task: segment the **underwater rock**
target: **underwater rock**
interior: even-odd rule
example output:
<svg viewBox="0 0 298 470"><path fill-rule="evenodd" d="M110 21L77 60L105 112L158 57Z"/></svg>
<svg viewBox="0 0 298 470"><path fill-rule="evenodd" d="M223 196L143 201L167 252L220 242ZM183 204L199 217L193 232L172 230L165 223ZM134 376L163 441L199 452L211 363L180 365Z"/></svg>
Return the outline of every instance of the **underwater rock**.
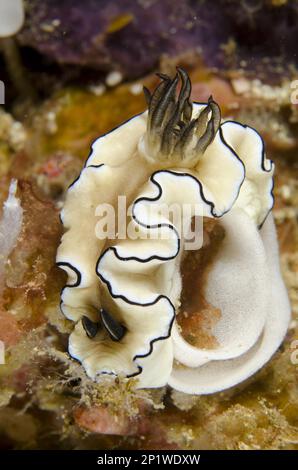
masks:
<svg viewBox="0 0 298 470"><path fill-rule="evenodd" d="M141 402L139 413L136 417L130 418L122 411L116 415L111 413L109 407L95 406L88 408L79 407L74 412L74 418L78 426L83 429L94 433L108 435L124 436L129 437L146 436L146 444L148 449L179 449L178 445L169 439L169 431L164 420L157 414L149 410L147 405L147 412L143 409L145 404Z"/></svg>
<svg viewBox="0 0 298 470"><path fill-rule="evenodd" d="M27 134L25 128L21 122L15 120L12 115L6 112L1 108L0 111L0 175L5 175L10 167L12 161L12 157L15 153L22 152L25 146L27 138Z"/></svg>
<svg viewBox="0 0 298 470"><path fill-rule="evenodd" d="M183 53L188 50L194 50L202 44L212 21L217 23L216 33L209 42L207 58L215 55L217 45L225 36L225 26L220 26L221 12L213 5L198 7L189 1L181 2L147 0L139 1L130 0L109 2L105 0L98 4L97 0L87 0L84 4L67 0L62 3L55 0L43 2L33 1L28 5L27 20L27 25L19 37L21 44L33 47L51 59L63 64L73 64L88 67L93 67L108 71L115 69L130 77L139 76L151 70L155 66L162 55L174 56Z"/></svg>
<svg viewBox="0 0 298 470"><path fill-rule="evenodd" d="M62 277L54 265L55 247L58 242L61 231L59 222L58 211L50 201L42 200L38 198L29 182L19 181L18 186L18 194L23 212L22 227L16 244L9 256L6 266L4 280L5 284L3 292L3 305L6 310L0 313L1 323L11 332L10 343L15 343L31 330L45 322L44 309L49 302L54 301L62 281Z"/></svg>
<svg viewBox="0 0 298 470"><path fill-rule="evenodd" d="M123 412L122 416L113 416L108 408L100 407L93 407L89 409L79 408L74 412L75 420L79 426L92 432L103 434L124 435L122 436L135 435L137 432L137 424L136 420L132 421Z"/></svg>
<svg viewBox="0 0 298 470"><path fill-rule="evenodd" d="M68 181L76 177L79 172L80 160L67 153L60 152L56 152L44 163L37 165L34 169L34 178L37 185L47 197L55 200L59 199L68 186Z"/></svg>
<svg viewBox="0 0 298 470"><path fill-rule="evenodd" d="M17 321L12 314L6 311L5 309L1 308L0 313L0 339L7 347L13 345L17 343L21 336L21 332Z"/></svg>
<svg viewBox="0 0 298 470"><path fill-rule="evenodd" d="M118 0L111 2L104 0L99 3L95 0L73 1L46 0L42 2L31 0L27 5L27 16L25 28L19 35L19 40L22 45L32 47L51 60L60 64L80 66L108 71L117 71L129 78L140 76L152 70L164 56L174 57L192 52L201 55L206 65L227 68L247 67L254 70L261 65L263 72L275 70L294 60L296 39L298 33L297 18L298 14L297 5L295 1L279 2L240 2L236 1L196 2L189 0L174 3L170 0Z"/></svg>

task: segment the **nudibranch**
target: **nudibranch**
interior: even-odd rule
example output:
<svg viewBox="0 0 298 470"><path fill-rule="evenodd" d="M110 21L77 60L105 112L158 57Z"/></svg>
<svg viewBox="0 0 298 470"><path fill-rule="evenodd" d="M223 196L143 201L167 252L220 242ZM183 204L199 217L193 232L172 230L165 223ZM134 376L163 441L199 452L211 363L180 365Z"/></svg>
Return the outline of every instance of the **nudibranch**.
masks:
<svg viewBox="0 0 298 470"><path fill-rule="evenodd" d="M191 81L183 69L178 69L174 79L159 73L160 83L152 94L144 89L149 110L136 116L95 141L81 174L68 190L61 217L65 230L57 255L57 263L68 274L68 281L61 294L61 312L74 323L69 339L69 355L81 362L89 377L98 382L103 373L125 378L135 377L139 388L153 388L168 385L182 392L193 394L210 394L237 385L258 371L272 356L280 345L286 333L290 316L288 296L280 273L278 247L272 213L274 164L266 158L263 140L253 128L230 120L223 122L218 104L210 97L207 103L191 103ZM177 319L180 311L183 282L181 267L186 255L187 235L195 220L212 221L222 228L224 235L205 276L205 285L193 283L192 288L221 314L212 329L213 343L199 347L188 341ZM119 211L119 196L125 199L129 208L125 220L131 232L119 237L122 227L116 220L114 236L105 232L102 224L98 224L101 205ZM181 211L181 223L161 208L174 206L187 209Z"/></svg>

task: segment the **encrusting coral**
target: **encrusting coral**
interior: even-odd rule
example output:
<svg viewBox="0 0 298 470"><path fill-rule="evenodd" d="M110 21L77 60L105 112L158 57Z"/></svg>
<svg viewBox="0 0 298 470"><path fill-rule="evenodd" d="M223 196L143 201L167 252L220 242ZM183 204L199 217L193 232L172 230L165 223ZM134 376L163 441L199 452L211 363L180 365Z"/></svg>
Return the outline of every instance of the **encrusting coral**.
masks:
<svg viewBox="0 0 298 470"><path fill-rule="evenodd" d="M273 163L266 158L263 140L253 128L231 121L221 122L219 107L210 96L208 103L192 103L190 99L191 85L189 76L180 68L173 79L160 74L161 82L152 95L144 91L150 108L94 142L91 153L79 177L69 188L61 217L66 230L57 254L57 264L67 272L68 281L61 294L63 314L76 324L69 340L69 353L80 361L91 378L100 381L103 374L137 378L137 387L160 387L169 384L175 389L194 394L210 394L233 386L251 376L269 360L284 338L289 323L290 309L287 294L280 274L277 242L271 210L273 206ZM217 345L212 349L198 348L186 342L174 318L179 310L182 285L180 269L193 219L215 218L225 231L225 238L207 277L204 295L209 303L220 310L221 316L213 330ZM133 236L127 233L123 238L105 233L98 221L100 204L109 204L117 212L119 206L118 196L125 196L131 211L128 217ZM188 212L181 211L180 225L172 214L164 214L161 208L174 206L182 208L189 206ZM177 97L179 77L182 86Z"/></svg>

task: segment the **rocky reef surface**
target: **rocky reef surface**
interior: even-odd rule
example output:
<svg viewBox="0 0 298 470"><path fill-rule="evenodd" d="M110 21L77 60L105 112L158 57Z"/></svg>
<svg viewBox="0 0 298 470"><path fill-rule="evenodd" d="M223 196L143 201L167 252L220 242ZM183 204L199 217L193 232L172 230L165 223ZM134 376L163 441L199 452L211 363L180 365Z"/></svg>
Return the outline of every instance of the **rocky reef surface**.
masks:
<svg viewBox="0 0 298 470"><path fill-rule="evenodd" d="M279 61L286 61L295 57L295 39L298 33L297 21L298 9L295 1L254 1L217 0L212 2L187 0L183 2L173 2L169 0L118 0L114 1L102 0L98 9L98 0L88 0L84 2L67 0L63 2L56 0L29 0L27 4L27 18L25 27L19 36L21 44L32 47L52 60L62 64L68 64L99 68L105 70L120 70L124 76L131 78L142 75L158 65L159 60L165 55L172 57L190 52L200 53L208 66L227 67L228 52L234 52L236 62L247 60L247 68L256 67L258 61L267 55L267 60L277 66Z"/></svg>
<svg viewBox="0 0 298 470"><path fill-rule="evenodd" d="M291 88L289 79L275 86L248 77L242 73L226 77L202 67L189 68L193 84L193 100L205 100L211 93L220 104L225 117L235 117L254 126L264 135L270 156L276 163L275 206L274 213L279 235L282 267L293 307L293 319L285 342L268 365L248 382L226 392L204 397L186 395L166 389L135 391L133 381L115 381L108 379L97 385L87 378L82 367L68 356L66 349L70 325L59 310L60 291L65 283L65 275L55 264L55 255L62 231L59 215L66 189L79 172L93 139L145 108L142 85L153 87L156 79L152 76L107 90L99 86L64 87L39 104L33 105L21 122L3 109L0 114L0 200L2 208L12 179L18 179L17 197L23 212L21 226L15 246L6 259L1 259L4 274L1 285L0 312L0 338L5 344L5 364L0 365L0 447L5 448L23 448L96 449L100 448L185 449L297 449L298 389L297 385L298 245L297 207L298 203L297 124L297 106L290 103ZM52 52L59 55L59 48Z"/></svg>
<svg viewBox="0 0 298 470"><path fill-rule="evenodd" d="M185 0L178 2L162 0L87 0L83 3L78 0L24 0L26 22L15 38L8 43L2 40L0 46L0 75L6 86L6 99L11 103L20 92L27 97L47 97L62 86L72 83L94 86L98 94L105 86L112 87L126 80L134 80L156 70L170 73L177 62L182 66L204 67L230 77L241 72L247 76L272 85L278 85L285 79L296 78L298 62L296 48L298 32L298 6L296 0L214 0Z"/></svg>

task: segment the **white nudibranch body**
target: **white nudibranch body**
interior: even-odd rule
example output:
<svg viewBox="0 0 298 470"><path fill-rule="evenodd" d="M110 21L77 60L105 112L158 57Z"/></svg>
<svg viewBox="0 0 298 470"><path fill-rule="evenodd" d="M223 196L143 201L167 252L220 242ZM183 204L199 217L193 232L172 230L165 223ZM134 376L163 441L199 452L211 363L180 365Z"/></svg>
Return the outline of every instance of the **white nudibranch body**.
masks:
<svg viewBox="0 0 298 470"><path fill-rule="evenodd" d="M222 123L218 106L210 96L208 103L197 104L190 101L191 83L186 73L180 69L174 79L159 74L162 81L152 95L145 89L149 109L94 142L91 153L79 177L69 188L61 216L65 231L57 255L57 264L68 273L68 281L61 295L61 308L64 315L75 323L69 339L69 354L80 361L89 377L99 381L102 374L138 378L137 387L160 387L167 384L180 391L193 394L210 394L236 385L251 376L269 360L282 342L289 324L290 310L288 298L280 272L277 240L271 210L273 206L273 163L266 158L262 139L254 129L231 121ZM216 219L226 233L208 273L204 294L208 302L220 311L221 315L212 332L216 340L213 348L199 348L186 341L177 322L182 290L181 264L186 248L186 234L194 219ZM118 196L124 196L131 208L127 221L134 230L134 236L119 237L121 226L117 227L114 239L98 232L96 207L107 203L117 211L119 204ZM189 209L182 212L182 223L178 224L171 213L165 214L160 207L180 207ZM177 88L179 77L182 83L177 97Z"/></svg>

